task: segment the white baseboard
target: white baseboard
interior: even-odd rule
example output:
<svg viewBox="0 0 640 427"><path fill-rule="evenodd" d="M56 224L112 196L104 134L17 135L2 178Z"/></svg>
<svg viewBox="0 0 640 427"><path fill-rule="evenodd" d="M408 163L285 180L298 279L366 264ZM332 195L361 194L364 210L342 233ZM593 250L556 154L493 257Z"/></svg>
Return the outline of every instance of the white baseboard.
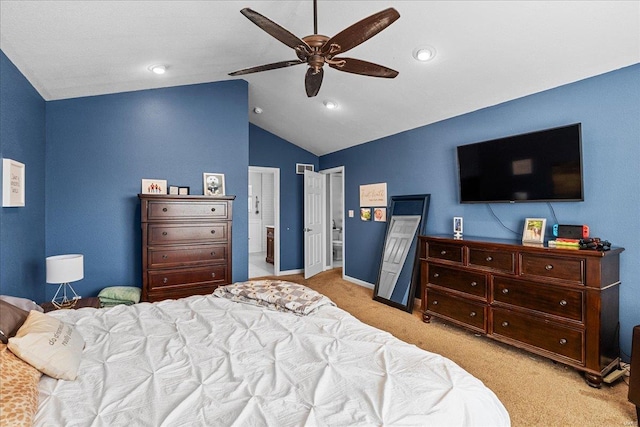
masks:
<svg viewBox="0 0 640 427"><path fill-rule="evenodd" d="M345 280L353 283L370 289L374 289L376 285L361 280L353 277L344 275L343 278Z"/></svg>
<svg viewBox="0 0 640 427"><path fill-rule="evenodd" d="M280 271L277 275L277 276L286 275L300 274L304 273L304 269L293 269L295 270Z"/></svg>

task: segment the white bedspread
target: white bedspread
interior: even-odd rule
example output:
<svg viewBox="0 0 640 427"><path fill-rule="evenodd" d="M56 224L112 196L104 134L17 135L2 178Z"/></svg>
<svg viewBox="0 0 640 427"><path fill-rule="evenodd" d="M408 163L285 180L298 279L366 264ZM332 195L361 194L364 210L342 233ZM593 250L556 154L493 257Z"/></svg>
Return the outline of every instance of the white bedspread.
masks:
<svg viewBox="0 0 640 427"><path fill-rule="evenodd" d="M51 314L75 325L86 341L77 381L66 381L43 377L40 383L40 401L35 420L37 426L353 426L426 426L463 425L493 426L510 425L509 415L497 397L477 379L449 360L398 340L389 334L364 324L337 307L325 306L312 315L302 317L212 297L193 296L185 299L101 309L62 310Z"/></svg>

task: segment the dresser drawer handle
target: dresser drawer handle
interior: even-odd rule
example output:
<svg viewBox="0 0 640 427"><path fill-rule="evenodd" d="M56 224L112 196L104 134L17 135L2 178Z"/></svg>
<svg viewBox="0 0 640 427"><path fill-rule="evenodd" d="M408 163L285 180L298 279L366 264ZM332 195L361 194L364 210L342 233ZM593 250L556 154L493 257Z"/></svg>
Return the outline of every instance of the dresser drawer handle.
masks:
<svg viewBox="0 0 640 427"><path fill-rule="evenodd" d="M563 307L567 305L567 301L565 300L561 300L559 304L561 305L559 306L563 306Z"/></svg>
<svg viewBox="0 0 640 427"><path fill-rule="evenodd" d="M501 324L502 327L506 327L509 326L509 322L505 321L504 320Z"/></svg>
<svg viewBox="0 0 640 427"><path fill-rule="evenodd" d="M215 251L212 251L211 254L211 256L215 256L216 255Z"/></svg>
<svg viewBox="0 0 640 427"><path fill-rule="evenodd" d="M549 264L548 263L545 267L546 270L549 271L553 269L553 265Z"/></svg>
<svg viewBox="0 0 640 427"><path fill-rule="evenodd" d="M477 286L477 282L474 281L470 283L471 288L472 287L476 287Z"/></svg>
<svg viewBox="0 0 640 427"><path fill-rule="evenodd" d="M434 272L433 277L436 278L440 277L439 273L435 273Z"/></svg>
<svg viewBox="0 0 640 427"><path fill-rule="evenodd" d="M162 259L168 259L168 255L164 254L162 255Z"/></svg>
<svg viewBox="0 0 640 427"><path fill-rule="evenodd" d="M507 294L509 293L509 289L508 288L504 288L503 290L502 288L502 293L506 295Z"/></svg>
<svg viewBox="0 0 640 427"><path fill-rule="evenodd" d="M211 209L211 212L215 212L216 210L215 206L214 208L213 206Z"/></svg>
<svg viewBox="0 0 640 427"><path fill-rule="evenodd" d="M470 317L474 317L478 314L477 313L473 311L471 312L470 313Z"/></svg>
<svg viewBox="0 0 640 427"><path fill-rule="evenodd" d="M168 211L167 207L165 207L161 210L164 212L167 212Z"/></svg>
<svg viewBox="0 0 640 427"><path fill-rule="evenodd" d="M211 277L214 278L216 277L216 274L215 273L211 273Z"/></svg>
<svg viewBox="0 0 640 427"><path fill-rule="evenodd" d="M168 233L165 231L163 231L162 234L164 236L166 236Z"/></svg>
<svg viewBox="0 0 640 427"><path fill-rule="evenodd" d="M164 277L166 278L163 278L163 282L165 285L168 281L168 278Z"/></svg>
<svg viewBox="0 0 640 427"><path fill-rule="evenodd" d="M447 253L447 251L445 250L443 250L439 253L442 255L446 255Z"/></svg>
<svg viewBox="0 0 640 427"><path fill-rule="evenodd" d="M215 230L211 230L211 234L215 234Z"/></svg>
<svg viewBox="0 0 640 427"><path fill-rule="evenodd" d="M565 345L567 344L567 340L563 338L559 340L559 344L561 345Z"/></svg>
<svg viewBox="0 0 640 427"><path fill-rule="evenodd" d="M438 300L434 300L432 303L432 305L438 305Z"/></svg>
<svg viewBox="0 0 640 427"><path fill-rule="evenodd" d="M493 261L493 257L489 256L487 256L486 259L487 262L489 262Z"/></svg>

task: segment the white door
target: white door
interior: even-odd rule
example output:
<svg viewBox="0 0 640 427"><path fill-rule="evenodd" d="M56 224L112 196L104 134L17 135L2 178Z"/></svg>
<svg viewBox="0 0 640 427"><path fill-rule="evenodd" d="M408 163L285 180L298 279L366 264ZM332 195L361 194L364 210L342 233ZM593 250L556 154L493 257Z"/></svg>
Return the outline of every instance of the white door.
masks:
<svg viewBox="0 0 640 427"><path fill-rule="evenodd" d="M304 237L305 279L315 275L321 272L323 267L323 223L322 219L323 199L325 176L319 173L304 170Z"/></svg>
<svg viewBox="0 0 640 427"><path fill-rule="evenodd" d="M421 218L421 216L417 215L415 216L393 216L390 221L389 230L385 244L380 279L378 286L378 296L386 299L390 299L414 238Z"/></svg>

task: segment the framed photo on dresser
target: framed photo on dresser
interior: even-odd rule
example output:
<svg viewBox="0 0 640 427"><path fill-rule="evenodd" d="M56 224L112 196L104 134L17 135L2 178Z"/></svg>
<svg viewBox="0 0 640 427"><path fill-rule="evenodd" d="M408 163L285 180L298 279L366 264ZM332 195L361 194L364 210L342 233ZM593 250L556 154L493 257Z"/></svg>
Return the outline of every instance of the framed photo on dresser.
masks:
<svg viewBox="0 0 640 427"><path fill-rule="evenodd" d="M225 195L225 178L224 174L218 173L203 173L203 179L204 195L210 196L221 195Z"/></svg>
<svg viewBox="0 0 640 427"><path fill-rule="evenodd" d="M546 223L546 218L526 218L524 227L523 232L522 243L543 243L544 239Z"/></svg>

